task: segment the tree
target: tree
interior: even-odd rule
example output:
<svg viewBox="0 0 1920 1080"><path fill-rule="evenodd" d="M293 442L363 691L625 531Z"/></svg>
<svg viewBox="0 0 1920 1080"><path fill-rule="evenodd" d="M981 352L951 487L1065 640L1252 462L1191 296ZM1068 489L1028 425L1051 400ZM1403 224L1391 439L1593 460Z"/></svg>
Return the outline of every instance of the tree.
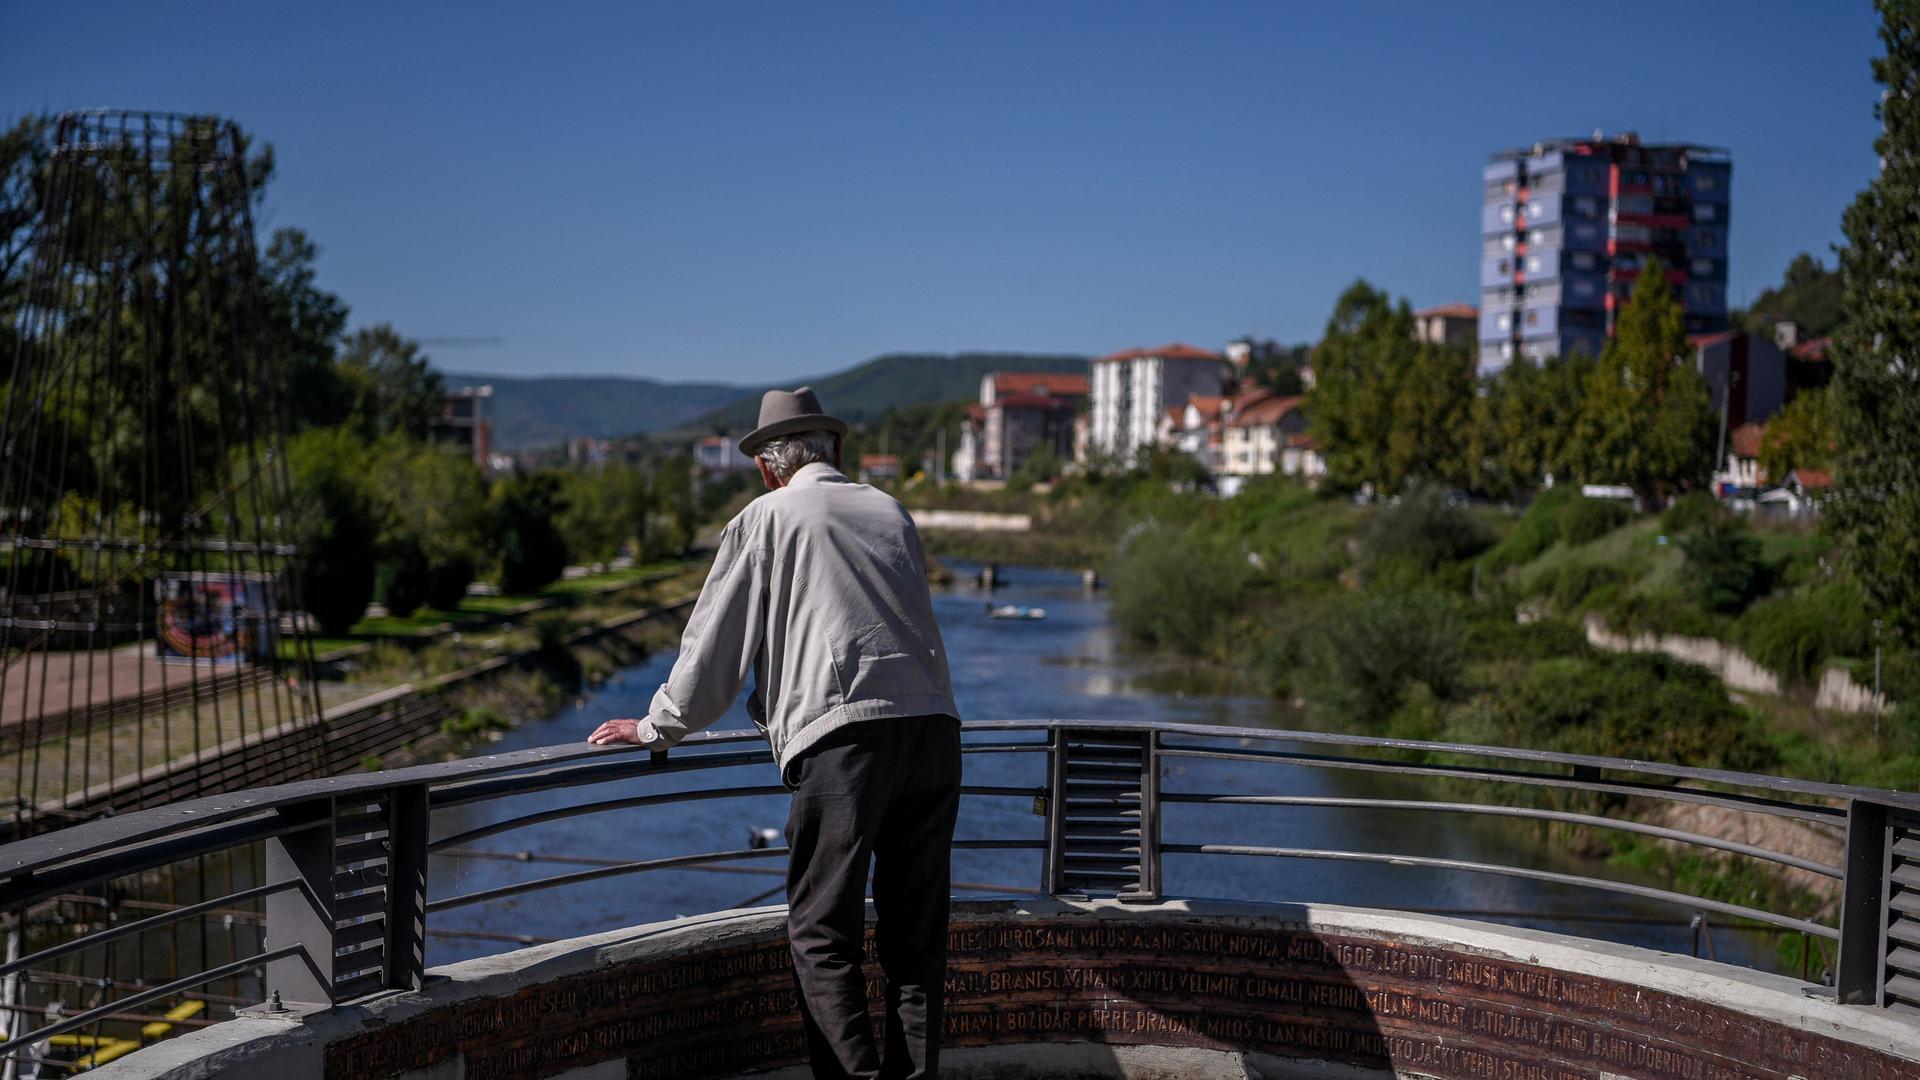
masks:
<svg viewBox="0 0 1920 1080"><path fill-rule="evenodd" d="M1587 374L1582 401L1564 457L1571 472L1580 480L1627 485L1648 507L1660 505L1670 493L1706 486L1711 473L1716 422L1706 382L1689 361L1692 352L1684 327L1684 317L1657 259L1650 258L1642 269L1631 296L1618 313L1614 332Z"/></svg>
<svg viewBox="0 0 1920 1080"><path fill-rule="evenodd" d="M383 324L358 330L347 339L339 364L339 375L344 384L348 411L347 421L370 440L396 431L424 441L443 408L443 378L433 369L415 341L400 336L391 325Z"/></svg>
<svg viewBox="0 0 1920 1080"><path fill-rule="evenodd" d="M275 230L262 260L260 270L263 314L274 360L280 364L280 377L291 423L296 430L314 426L333 426L347 421L350 410L346 385L334 363L348 316L348 308L338 296L317 287L314 266L320 248L300 229Z"/></svg>
<svg viewBox="0 0 1920 1080"><path fill-rule="evenodd" d="M1813 255L1803 252L1796 256L1785 270L1781 287L1767 289L1758 296L1747 313L1733 321L1751 333L1771 339L1773 320L1783 315L1797 323L1803 338L1825 337L1833 333L1839 322L1842 297L1842 277L1837 269L1828 269Z"/></svg>
<svg viewBox="0 0 1920 1080"><path fill-rule="evenodd" d="M368 490L369 456L366 446L351 432L343 429L315 429L293 439L288 450L294 502L295 574L302 607L328 635L344 635L362 616L375 591L379 514Z"/></svg>
<svg viewBox="0 0 1920 1080"><path fill-rule="evenodd" d="M379 534L381 600L393 614L406 615L423 603L442 611L458 606L490 550L491 523L486 480L477 466L465 455L392 435L377 445L370 471L382 518Z"/></svg>
<svg viewBox="0 0 1920 1080"><path fill-rule="evenodd" d="M611 464L598 468L568 472L564 482L565 509L557 523L572 555L584 561L605 562L617 557L631 540L644 539L652 500L646 473L631 464Z"/></svg>
<svg viewBox="0 0 1920 1080"><path fill-rule="evenodd" d="M1569 356L1549 358L1539 363L1511 363L1486 382L1483 393L1474 400L1471 441L1467 461L1471 485L1496 496L1513 497L1529 494L1549 475L1566 473L1570 433L1580 411L1594 358L1582 351Z"/></svg>
<svg viewBox="0 0 1920 1080"><path fill-rule="evenodd" d="M1830 470L1834 459L1835 443L1832 393L1827 388L1801 391L1766 423L1759 454L1759 468L1770 481L1777 483L1796 468Z"/></svg>
<svg viewBox="0 0 1920 1080"><path fill-rule="evenodd" d="M551 470L524 476L510 477L497 483L491 496L500 564L500 588L507 593L528 593L559 579L570 557L556 521L565 509L561 477Z"/></svg>
<svg viewBox="0 0 1920 1080"><path fill-rule="evenodd" d="M1854 568L1872 604L1907 636L1920 635L1920 225L1915 209L1920 203L1920 0L1877 0L1886 55L1873 61L1874 77L1887 89L1876 110L1884 128L1876 143L1882 171L1845 212L1843 223L1848 242L1839 259L1843 281L1842 326L1834 341L1833 404L1838 450L1835 466L1836 489L1827 515L1832 528L1852 540Z"/></svg>
<svg viewBox="0 0 1920 1080"><path fill-rule="evenodd" d="M1467 431L1473 397L1472 364L1463 351L1417 341L1410 306L1403 300L1397 304L1365 281L1358 281L1339 297L1322 343L1314 352L1315 385L1305 400L1310 429L1326 450L1330 472L1339 483L1355 486L1370 484L1379 492L1396 491L1413 478L1454 484L1466 476Z"/></svg>

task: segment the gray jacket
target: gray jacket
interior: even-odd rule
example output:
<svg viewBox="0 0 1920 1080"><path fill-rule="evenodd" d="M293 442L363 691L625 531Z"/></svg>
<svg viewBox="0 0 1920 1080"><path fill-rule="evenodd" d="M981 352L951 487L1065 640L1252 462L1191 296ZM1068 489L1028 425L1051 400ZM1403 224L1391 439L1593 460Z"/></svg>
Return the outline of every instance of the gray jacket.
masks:
<svg viewBox="0 0 1920 1080"><path fill-rule="evenodd" d="M859 721L938 714L958 718L943 643L933 614L919 538L907 510L885 493L852 481L828 465L814 462L799 469L785 487L754 500L724 528L713 565L683 634L679 656L640 725L640 735L651 749L662 749L715 722L736 699L751 669L756 683L747 710L769 739L783 777L795 757L834 730Z"/></svg>

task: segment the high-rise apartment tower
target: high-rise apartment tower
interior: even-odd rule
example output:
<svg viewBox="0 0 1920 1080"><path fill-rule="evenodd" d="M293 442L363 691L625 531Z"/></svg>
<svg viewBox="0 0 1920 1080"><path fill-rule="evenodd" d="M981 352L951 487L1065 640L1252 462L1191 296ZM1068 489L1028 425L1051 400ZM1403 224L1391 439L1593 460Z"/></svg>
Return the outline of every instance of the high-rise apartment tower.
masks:
<svg viewBox="0 0 1920 1080"><path fill-rule="evenodd" d="M1603 137L1562 139L1495 153L1484 171L1479 366L1481 374L1493 374L1518 358L1534 362L1579 350L1597 354L1649 257L1658 257L1683 306L1689 334L1714 333L1727 327L1726 289L1731 162L1725 150L1686 144L1644 144L1632 133Z"/></svg>

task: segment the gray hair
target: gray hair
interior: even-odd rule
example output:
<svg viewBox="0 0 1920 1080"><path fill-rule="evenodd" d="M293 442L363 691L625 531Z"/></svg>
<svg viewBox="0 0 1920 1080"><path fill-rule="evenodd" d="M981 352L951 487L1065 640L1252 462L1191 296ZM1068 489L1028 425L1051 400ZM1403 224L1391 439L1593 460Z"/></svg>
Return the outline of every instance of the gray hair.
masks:
<svg viewBox="0 0 1920 1080"><path fill-rule="evenodd" d="M777 479L784 483L804 465L816 462L833 463L835 436L827 431L811 431L769 439L756 450L755 456L766 463Z"/></svg>

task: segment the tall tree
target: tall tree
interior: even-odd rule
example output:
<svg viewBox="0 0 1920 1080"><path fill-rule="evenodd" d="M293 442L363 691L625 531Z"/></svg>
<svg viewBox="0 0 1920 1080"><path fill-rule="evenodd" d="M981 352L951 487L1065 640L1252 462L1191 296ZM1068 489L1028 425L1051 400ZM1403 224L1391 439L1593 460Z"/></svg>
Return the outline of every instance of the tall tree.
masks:
<svg viewBox="0 0 1920 1080"><path fill-rule="evenodd" d="M1886 55L1873 61L1874 78L1886 88L1876 111L1884 129L1875 143L1882 170L1845 213L1843 224L1849 243L1841 254L1843 323L1834 345L1834 406L1838 443L1835 495L1829 517L1832 527L1852 539L1856 571L1872 602L1909 638L1920 638L1920 210L1920 37L1920 0L1877 0Z"/></svg>
<svg viewBox="0 0 1920 1080"><path fill-rule="evenodd" d="M1566 473L1570 435L1582 404L1593 358L1583 351L1568 356L1549 358L1538 364L1514 362L1487 381L1481 394L1474 399L1471 442L1467 455L1470 484L1495 496L1508 497L1524 495L1538 488L1548 476Z"/></svg>
<svg viewBox="0 0 1920 1080"><path fill-rule="evenodd" d="M1330 471L1337 482L1353 486L1370 484L1378 492L1398 491L1410 479L1425 478L1449 484L1463 478L1473 383L1471 360L1461 351L1417 342L1411 307L1403 300L1397 303L1365 281L1358 281L1339 297L1322 342L1313 355L1315 386L1307 395L1306 410L1313 433L1326 450Z"/></svg>
<svg viewBox="0 0 1920 1080"><path fill-rule="evenodd" d="M261 288L263 315L294 427L333 426L347 421L350 407L346 385L335 367L336 355L348 316L348 307L338 296L317 287L314 264L320 249L302 230L288 228L275 231L261 262Z"/></svg>
<svg viewBox="0 0 1920 1080"><path fill-rule="evenodd" d="M349 421L369 440L397 432L419 439L427 438L442 407L444 387L441 375L432 369L417 342L402 336L389 324L360 329L347 339L339 364L339 374L345 385L349 403Z"/></svg>
<svg viewBox="0 0 1920 1080"><path fill-rule="evenodd" d="M1834 455L1833 392L1828 388L1803 391L1792 398L1783 408L1767 421L1759 452L1759 468L1771 483L1778 483L1795 468L1831 469Z"/></svg>
<svg viewBox="0 0 1920 1080"><path fill-rule="evenodd" d="M1628 301L1618 313L1614 331L1587 376L1583 400L1565 457L1572 475L1585 481L1628 485L1647 506L1659 506L1673 492L1706 486L1711 473L1716 420L1707 383L1691 363L1692 350L1685 333L1684 317L1657 258L1646 261Z"/></svg>

